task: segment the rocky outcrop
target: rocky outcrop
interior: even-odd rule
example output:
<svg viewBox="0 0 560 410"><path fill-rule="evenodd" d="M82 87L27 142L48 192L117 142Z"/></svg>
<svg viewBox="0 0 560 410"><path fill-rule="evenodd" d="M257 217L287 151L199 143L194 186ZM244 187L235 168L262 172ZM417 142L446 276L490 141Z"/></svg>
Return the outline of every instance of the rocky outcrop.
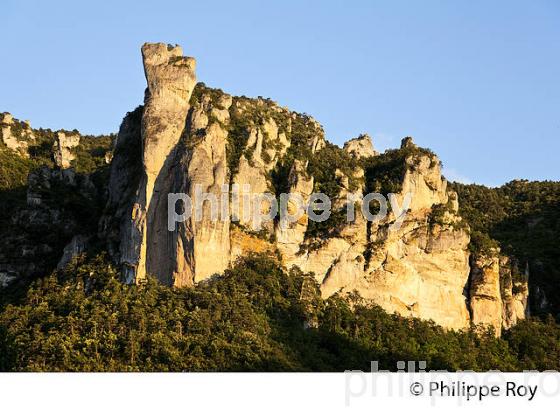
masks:
<svg viewBox="0 0 560 410"><path fill-rule="evenodd" d="M232 97L222 91L195 84L194 59L182 56L181 48L148 43L142 49L148 87L144 106L126 116L117 139L112 162L108 204L100 228L113 258L121 264L127 283L141 282L149 273L170 286L192 286L226 270L239 257L253 252L278 253L286 268L296 267L315 282L317 291L325 298L337 294L346 295L355 293L391 312L433 321L447 328L462 329L472 324L507 328L525 317L527 290L512 272L512 265L495 258L469 258L469 229L459 215L459 199L441 175L441 162L432 152L416 146L410 137L403 139L400 150L391 150L381 155L374 151L370 136L363 135L346 143L342 149L326 142L321 126L309 116L294 113L263 98ZM332 199L334 224L316 237L307 215L299 211L309 208L311 195L323 188L332 189L332 183L338 184L337 196ZM252 196L266 194L278 199L284 193L298 194L302 201L288 200L287 213L272 220L254 220L256 210L265 215L270 209L264 202L253 208ZM168 193L187 194L193 207L190 215L167 230ZM362 206L371 212L375 207L362 196L377 188L388 203L388 211L373 219L362 212ZM174 205L176 214L183 214L185 202L177 201ZM346 221L349 209L354 209L354 218Z"/></svg>
<svg viewBox="0 0 560 410"><path fill-rule="evenodd" d="M103 168L107 164L101 164L100 158L110 150L111 136L80 136L77 131L71 132L62 131L58 132L43 128L33 129L28 121L19 120L4 112L0 117L0 127L7 140L0 142L0 153L2 157L2 177L1 202L5 208L0 217L2 232L0 236L0 276L6 277L5 284L15 282L15 286L46 274L55 269L65 246L75 235L95 236L101 206L105 201L104 193L106 189Z"/></svg>
<svg viewBox="0 0 560 410"><path fill-rule="evenodd" d="M58 167L62 169L66 169L70 167L73 160L76 159L75 153L72 151L80 144L80 135L74 133L70 134L60 131L56 135L56 139L53 145L53 154L55 163Z"/></svg>
<svg viewBox="0 0 560 410"><path fill-rule="evenodd" d="M508 329L516 324L520 320L525 319L528 315L528 272L520 273L516 262L505 256L501 255L499 249L494 249L488 254L479 254L471 256L471 274L469 288L469 305L471 313L471 320L474 325L483 328L492 327L498 337L503 329Z"/></svg>
<svg viewBox="0 0 560 410"><path fill-rule="evenodd" d="M236 99L231 108L232 120L238 123L246 123L248 125L234 128L233 132L247 135L242 143L243 149L240 155L237 170L232 170L233 198L231 210L233 220L239 223L242 227L257 232L263 229L270 234L275 230L272 221L259 221L254 215L251 199L273 191L270 181L270 173L285 154L290 145L290 141L286 135L291 127L291 119L288 111L261 99L254 101L243 99ZM273 117L275 115L281 117L286 120L286 129L281 129ZM251 118L255 111L263 111L265 115L262 121ZM267 201L263 200L261 213L266 214L269 210Z"/></svg>
<svg viewBox="0 0 560 410"><path fill-rule="evenodd" d="M10 126L14 124L14 120L13 116L9 113L7 112L5 112L1 114L0 119L0 124L3 126Z"/></svg>
<svg viewBox="0 0 560 410"><path fill-rule="evenodd" d="M2 288L6 287L11 283L17 278L17 274L16 273L12 273L5 271L3 271L3 268L0 264L0 288Z"/></svg>
<svg viewBox="0 0 560 410"><path fill-rule="evenodd" d="M528 300L529 294L529 269L528 264L523 271L520 271L519 266L517 261L503 255L500 259L500 276L501 288L502 310L502 329L508 329L515 325L521 320L525 319L530 316Z"/></svg>
<svg viewBox="0 0 560 410"><path fill-rule="evenodd" d="M461 220L456 214L456 194L448 192L446 182L441 175L439 162L436 157L420 154L405 158L406 170L401 181L401 191L394 196L395 203L402 206L408 194L411 199L410 206L399 229L391 228L400 215L393 209L386 217L374 222L368 222L359 214L355 221L344 228L338 237L328 239L323 246L308 253L305 259L298 266L304 271L314 272L325 298L337 292L346 293L358 292L363 298L373 301L388 311L434 321L448 328L463 328L469 325L469 316L463 291L469 277L468 252L469 234L457 223ZM447 205L449 210L441 221L432 221L433 207L439 205Z"/></svg>
<svg viewBox="0 0 560 410"><path fill-rule="evenodd" d="M472 270L470 286L470 308L472 316L472 323L475 325L482 325L483 327L492 326L497 334L501 333L502 319L502 310L500 286L500 263L498 256L478 256L472 260Z"/></svg>
<svg viewBox="0 0 560 410"><path fill-rule="evenodd" d="M187 147L182 156L180 172L175 179L179 181L178 192L186 193L191 199L194 208L189 219L178 225L177 234L171 234L175 247L175 265L170 278L175 286L187 286L206 279L217 273L221 273L228 267L230 259L230 229L229 206L229 191L222 191L223 187L228 187L229 177L226 154L227 136L226 127L229 121L229 108L231 104L231 97L225 95L214 103L209 99L204 98L192 109L187 134ZM219 121L208 121L209 117L219 118Z"/></svg>
<svg viewBox="0 0 560 410"><path fill-rule="evenodd" d="M453 198L451 200L449 194L447 187L447 181L442 177L441 170L441 164L437 157L426 155L422 155L416 156L412 155L405 158L406 166L406 170L403 179L402 188L401 192L397 193L398 198L397 202L401 204L406 194L410 194L411 198L410 207L410 212L415 212L431 210L434 205L448 204L454 208L456 201L456 195L452 194Z"/></svg>
<svg viewBox="0 0 560 410"><path fill-rule="evenodd" d="M0 275L4 275L12 281L19 279L27 279L46 274L56 267L63 254L70 252L71 248L63 249L72 238L94 235L98 218L96 206L101 200L101 191L87 175L77 175L70 169L62 170L42 165L28 174L26 194L15 207L7 218L2 220L3 234L0 238ZM74 240L73 250L79 246Z"/></svg>
<svg viewBox="0 0 560 410"><path fill-rule="evenodd" d="M77 257L84 252L87 248L88 242L88 238L82 235L77 235L72 238L69 244L65 246L63 250L63 254L57 265L57 269L63 269L67 266Z"/></svg>
<svg viewBox="0 0 560 410"><path fill-rule="evenodd" d="M343 149L352 156L356 158L365 158L377 155L378 153L374 150L372 141L368 134L363 134L358 137L350 140L345 143Z"/></svg>
<svg viewBox="0 0 560 410"><path fill-rule="evenodd" d="M173 269L174 261L171 256L172 244L167 243L167 193L171 191L170 186L177 145L185 127L191 94L196 83L195 68L195 60L190 57L183 57L182 49L178 46L173 47L161 43L155 44L146 43L142 48L145 75L148 84L142 118L141 134L142 140L142 163L143 173L131 211L130 220L125 228L125 237L121 240L120 249L121 262L126 266L126 281L131 282L139 282L145 279L147 272L151 272L157 277Z"/></svg>
<svg viewBox="0 0 560 410"><path fill-rule="evenodd" d="M304 238L308 223L308 217L306 210L309 204L309 198L313 190L313 177L309 176L306 170L307 164L297 160L292 165L288 178L288 193L294 195L287 198L286 215L280 215L280 220L276 228L276 243L284 262L288 266L292 266L297 263L300 246L304 243Z"/></svg>
<svg viewBox="0 0 560 410"><path fill-rule="evenodd" d="M23 156L27 157L29 156L28 152L29 142L35 138L32 130L28 122L22 122L15 120L10 113L0 114L0 134L3 142L7 148L14 151Z"/></svg>

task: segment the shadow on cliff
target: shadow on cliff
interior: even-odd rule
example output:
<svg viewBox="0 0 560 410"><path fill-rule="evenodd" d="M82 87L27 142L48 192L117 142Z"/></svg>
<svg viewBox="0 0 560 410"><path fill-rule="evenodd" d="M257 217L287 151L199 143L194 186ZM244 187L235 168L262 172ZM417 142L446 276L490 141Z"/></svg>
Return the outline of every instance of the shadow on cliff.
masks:
<svg viewBox="0 0 560 410"><path fill-rule="evenodd" d="M29 188L27 184L10 189L0 189L0 271L8 280L8 285L0 289L0 305L21 303L33 282L47 275L54 270L63 253L64 248L77 234L92 238L89 252L97 252L101 249L96 236L98 223L105 201L104 187L107 179L107 169L102 169L86 174L76 174L76 178L85 178L96 188L89 192L84 192L77 186L71 186L60 180L53 180L48 187L40 191L40 204L30 204L27 197Z"/></svg>
<svg viewBox="0 0 560 410"><path fill-rule="evenodd" d="M541 316L551 312L560 312L560 247L558 243L560 236L560 203L543 204L539 210L528 210L518 215L508 217L491 228L491 234L499 243L503 253L513 256L519 261L520 274L524 273L526 267L528 267L529 277L529 302L531 314Z"/></svg>

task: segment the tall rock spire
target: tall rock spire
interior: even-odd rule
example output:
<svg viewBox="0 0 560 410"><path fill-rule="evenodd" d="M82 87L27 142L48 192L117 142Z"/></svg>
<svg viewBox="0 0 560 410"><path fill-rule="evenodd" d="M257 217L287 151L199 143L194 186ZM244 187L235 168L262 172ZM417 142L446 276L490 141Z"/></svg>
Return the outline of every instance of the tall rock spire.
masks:
<svg viewBox="0 0 560 410"><path fill-rule="evenodd" d="M161 43L145 43L142 48L143 64L148 87L147 88L141 129L143 158L143 173L132 210L130 232L130 241L121 241L121 255L127 271L127 282L137 282L143 280L149 271L158 271L166 262L166 254L168 234L166 227L167 185L171 184L170 171L177 145L185 127L191 94L196 84L195 61L193 57L183 57L181 47L168 45Z"/></svg>

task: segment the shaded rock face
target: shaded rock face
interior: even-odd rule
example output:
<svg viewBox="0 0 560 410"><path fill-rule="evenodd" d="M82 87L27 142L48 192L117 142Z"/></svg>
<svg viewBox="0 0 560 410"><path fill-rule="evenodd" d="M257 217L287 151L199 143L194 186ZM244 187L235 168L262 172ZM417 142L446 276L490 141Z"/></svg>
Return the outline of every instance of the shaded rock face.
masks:
<svg viewBox="0 0 560 410"><path fill-rule="evenodd" d="M3 221L4 232L0 240L0 274L6 278L5 285L17 279L33 278L44 274L55 268L62 255L72 251L70 248L63 249L70 239L81 233L88 235L94 233L96 224L95 205L102 195L87 175L77 175L71 170L52 169L44 165L32 171L28 175L25 196L22 203L11 213L8 221ZM90 208L78 206L60 200L71 196L81 204L86 204ZM84 216L91 217L87 221Z"/></svg>
<svg viewBox="0 0 560 410"><path fill-rule="evenodd" d="M111 136L81 136L76 132L58 132L43 128L33 129L28 121L18 120L8 113L1 113L0 118L0 130L8 141L0 141L1 169L0 209L0 275L6 278L4 285L12 283L17 287L51 272L63 254L63 248L76 235L94 236L97 230L98 220L106 200L105 194L106 184L105 173L107 164L100 165L100 159L110 148Z"/></svg>
<svg viewBox="0 0 560 410"><path fill-rule="evenodd" d="M370 137L363 135L346 143L342 149L326 143L321 126L310 117L292 112L268 100L232 96L200 84L195 87L194 59L182 56L181 48L148 43L142 49L148 86L145 104L126 116L119 131L112 161L108 203L99 228L114 259L121 264L126 282L139 283L149 274L171 286L192 286L224 271L239 257L254 252L278 254L286 268L296 267L315 280L317 289L324 298L355 293L391 312L433 321L447 328L462 329L473 323L500 329L509 327L525 316L527 287L512 273L514 264L496 258L472 259L468 248L470 237L468 228L458 215L459 199L441 175L441 163L435 155L416 146L410 137L404 138L400 150L382 154L375 153ZM251 208L245 209L245 198L233 187L249 186L248 194L272 193L276 198L282 193L298 193L304 201L300 203L287 202L288 216L309 206L311 195L333 182L340 188L336 197L332 198L333 214L339 215L354 204L355 220L341 220L317 237L309 234L313 228L306 215L285 222L281 215L273 220L254 222ZM375 220L367 220L361 211L367 186L376 186L376 180L394 189L388 212ZM194 212L171 231L167 229L168 193L188 194L193 204L201 201L200 215ZM384 174L371 174L370 169L386 154L391 168ZM328 153L323 158L335 164L322 164L312 159L320 153ZM218 215L213 215L208 194L213 194ZM178 215L184 211L184 203L178 200L174 209ZM266 205L258 204L263 214L269 210Z"/></svg>
<svg viewBox="0 0 560 410"><path fill-rule="evenodd" d="M77 235L72 238L69 244L65 246L63 250L63 254L57 265L57 269L63 269L71 263L73 259L81 254L86 251L88 242L88 238L81 235Z"/></svg>
<svg viewBox="0 0 560 410"><path fill-rule="evenodd" d="M516 324L520 320L525 319L528 315L528 271L519 274L517 262L505 256L499 254L499 250L494 250L493 255L472 255L471 260L471 276L469 286L471 319L473 324L485 327L492 326L499 337L503 329L508 329Z"/></svg>
<svg viewBox="0 0 560 410"><path fill-rule="evenodd" d="M141 123L144 107L139 105L134 111L127 113L120 127L118 135L114 142L113 154L108 187L108 198L104 213L100 221L99 231L107 245L108 251L115 261L125 264L123 270L128 271L127 263L128 259L126 254L121 254L121 250L125 252L131 249L130 242L138 243L141 239L137 230L132 229L132 213L142 174L142 148Z"/></svg>

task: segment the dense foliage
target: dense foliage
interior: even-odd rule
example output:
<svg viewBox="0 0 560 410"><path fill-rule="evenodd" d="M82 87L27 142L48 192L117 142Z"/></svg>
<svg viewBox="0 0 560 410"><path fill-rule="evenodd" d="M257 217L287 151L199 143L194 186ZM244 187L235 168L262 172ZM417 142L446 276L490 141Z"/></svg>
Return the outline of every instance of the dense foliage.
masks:
<svg viewBox="0 0 560 410"><path fill-rule="evenodd" d="M143 286L127 286L118 281L116 272L102 256L82 261L34 283L23 300L3 307L0 316L0 371L216 371L260 370L265 371L340 371L348 369L370 370L370 361L378 360L382 369L395 369L397 360L426 361L429 369L515 370L528 369L558 369L560 362L560 328L552 322L526 321L507 331L502 339L495 339L491 333L445 331L432 323L387 314L380 308L365 304L355 297L353 310L347 301L335 296L323 302L309 278L297 271L284 272L276 261L259 256L247 257L222 276L190 289L171 289L150 280ZM314 323L315 327L306 327L303 323Z"/></svg>
<svg viewBox="0 0 560 410"><path fill-rule="evenodd" d="M404 176L410 164L406 162L408 158L414 161L426 156L432 159L432 166L436 165L438 160L434 153L427 149L410 144L410 145L396 149L386 150L383 154L376 156L363 159L361 163L365 171L366 183L366 191L380 193L386 196L390 193L396 193L400 192Z"/></svg>
<svg viewBox="0 0 560 410"><path fill-rule="evenodd" d="M560 182L530 182L521 180L511 182L499 188L490 188L478 185L453 184L453 188L459 194L461 216L468 222L472 230L471 252L486 252L493 247L499 247L501 252L516 258L522 267L528 265L530 273L530 292L531 312L536 313L556 313L560 311L560 248L557 241L560 236Z"/></svg>
<svg viewBox="0 0 560 410"><path fill-rule="evenodd" d="M72 170L62 172L55 166L53 145L56 139L56 133L49 129L32 129L24 122L14 120L10 128L12 135L28 144L25 154L11 150L0 141L0 263L3 271L22 271L31 276L48 272L54 267L62 254L62 250L75 234L79 233L85 236L96 234L100 215L106 201L105 194L108 178L109 168L105 156L111 149L113 136L81 136L79 146L73 149L76 159L72 161ZM31 180L32 184L32 202L28 202ZM20 273L19 278L25 281L32 279ZM64 131L69 135L78 131Z"/></svg>

